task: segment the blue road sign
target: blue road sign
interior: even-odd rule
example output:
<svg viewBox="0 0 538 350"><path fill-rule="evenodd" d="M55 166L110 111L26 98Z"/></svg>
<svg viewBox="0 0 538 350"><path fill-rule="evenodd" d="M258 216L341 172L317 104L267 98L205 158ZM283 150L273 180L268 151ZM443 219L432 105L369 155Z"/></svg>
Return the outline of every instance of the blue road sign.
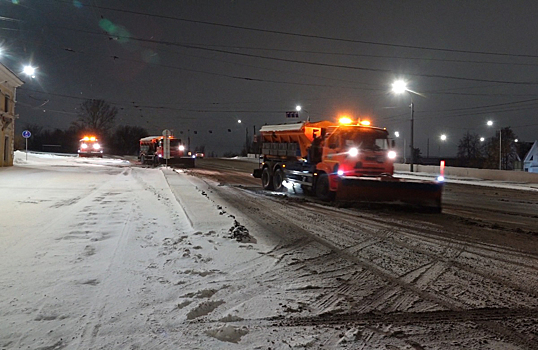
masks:
<svg viewBox="0 0 538 350"><path fill-rule="evenodd" d="M28 138L32 137L31 136L31 132L29 130L25 130L22 132L22 136L27 139Z"/></svg>

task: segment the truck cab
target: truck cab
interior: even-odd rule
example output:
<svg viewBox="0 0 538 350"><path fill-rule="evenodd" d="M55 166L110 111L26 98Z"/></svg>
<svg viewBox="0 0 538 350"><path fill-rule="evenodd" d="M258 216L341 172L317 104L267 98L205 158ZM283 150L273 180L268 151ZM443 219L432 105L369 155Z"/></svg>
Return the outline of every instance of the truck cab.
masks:
<svg viewBox="0 0 538 350"><path fill-rule="evenodd" d="M103 157L103 150L98 140L95 136L84 136L79 142L78 152L79 157Z"/></svg>

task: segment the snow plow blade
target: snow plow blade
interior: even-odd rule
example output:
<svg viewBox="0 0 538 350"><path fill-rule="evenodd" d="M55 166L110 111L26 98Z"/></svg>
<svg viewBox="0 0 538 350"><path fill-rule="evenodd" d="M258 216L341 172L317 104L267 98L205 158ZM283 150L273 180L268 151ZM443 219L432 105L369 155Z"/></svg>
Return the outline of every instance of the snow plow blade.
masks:
<svg viewBox="0 0 538 350"><path fill-rule="evenodd" d="M173 167L184 168L194 168L195 166L195 159L191 157L183 157L179 158L172 158L167 160L169 166ZM162 163L164 164L165 161L161 160Z"/></svg>
<svg viewBox="0 0 538 350"><path fill-rule="evenodd" d="M390 177L342 177L334 200L345 202L369 202L399 204L404 204L414 206L434 212L442 212L441 199L443 187L443 183L431 181L413 181Z"/></svg>

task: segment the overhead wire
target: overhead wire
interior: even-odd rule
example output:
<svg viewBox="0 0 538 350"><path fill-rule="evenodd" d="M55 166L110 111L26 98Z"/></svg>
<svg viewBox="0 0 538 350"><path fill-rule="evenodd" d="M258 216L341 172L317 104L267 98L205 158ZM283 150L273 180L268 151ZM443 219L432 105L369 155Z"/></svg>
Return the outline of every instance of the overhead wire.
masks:
<svg viewBox="0 0 538 350"><path fill-rule="evenodd" d="M153 17L161 19L165 19L190 23L201 24L226 28L238 29L250 31L290 36L294 36L302 38L307 38L320 39L340 42L364 44L380 46L393 47L411 49L435 51L484 55L534 58L538 58L538 55L524 54L517 54L497 52L467 50L443 48L400 44L388 43L373 41L340 38L327 36L289 32L284 31L250 27L206 21L183 18L167 15L161 15L138 11L122 9L104 6L98 6L98 9L125 13ZM54 1L71 5L71 1L59 0ZM81 4L81 6L87 7L91 7L96 5Z"/></svg>
<svg viewBox="0 0 538 350"><path fill-rule="evenodd" d="M227 27L238 29L251 30L270 33L314 38L319 39L352 42L366 44L408 48L448 52L467 53L486 55L506 56L517 57L529 57L534 58L538 56L490 52L471 51L424 47L394 44L354 40L311 35L305 35L296 33L268 30L230 25L201 21L196 21L168 16L163 16L133 11L116 9L94 5L90 5L103 10L119 11L132 14L154 16L182 21L211 25ZM368 70L376 72L392 72L391 70L373 69L362 67L326 64L314 62L276 58L259 55L253 55L241 53L237 53L225 50L214 50L198 45L189 45L179 44L162 41L150 40L130 37L131 39L163 44L164 45L176 45L182 47L203 50L208 50L212 52L219 52L229 54L237 54L249 57L262 58L282 61L287 62L326 66L328 67L364 70ZM521 82L481 79L464 78L461 80L466 80L495 83L533 85L538 84L535 82ZM417 74L417 76L430 77L438 77L450 79L459 79L459 77L454 77L439 75L433 75ZM274 83L276 81L266 81L262 79L258 80L242 77L232 77L236 79L242 79L256 81L262 81ZM147 108L160 108L157 106L144 106ZM476 109L484 108L477 105ZM208 73L194 70L199 73ZM217 112L219 111L206 110L212 112ZM289 82L277 82L286 84ZM327 85L320 85L326 88ZM201 109L197 111L207 111ZM313 86L321 86L319 85L312 85ZM194 110L182 109L192 111ZM65 1L59 1L66 3ZM517 101L512 103L518 103Z"/></svg>

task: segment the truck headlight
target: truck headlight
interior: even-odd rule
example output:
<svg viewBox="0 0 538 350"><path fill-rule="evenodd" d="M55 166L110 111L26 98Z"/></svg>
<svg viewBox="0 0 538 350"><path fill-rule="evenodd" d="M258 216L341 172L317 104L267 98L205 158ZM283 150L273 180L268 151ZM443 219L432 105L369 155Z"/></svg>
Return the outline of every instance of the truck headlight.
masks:
<svg viewBox="0 0 538 350"><path fill-rule="evenodd" d="M95 150L99 150L100 149L100 145L97 143L96 142L93 146L93 147Z"/></svg>
<svg viewBox="0 0 538 350"><path fill-rule="evenodd" d="M182 145L180 145L179 148L180 151L184 151L185 147Z"/></svg>
<svg viewBox="0 0 538 350"><path fill-rule="evenodd" d="M387 155L388 158L391 159L395 159L396 157L396 152L394 151L389 151Z"/></svg>
<svg viewBox="0 0 538 350"><path fill-rule="evenodd" d="M348 155L352 157L356 157L358 155L359 151L357 148L353 147L348 150Z"/></svg>
<svg viewBox="0 0 538 350"><path fill-rule="evenodd" d="M81 149L85 149L89 146L87 144L83 143L81 145Z"/></svg>

